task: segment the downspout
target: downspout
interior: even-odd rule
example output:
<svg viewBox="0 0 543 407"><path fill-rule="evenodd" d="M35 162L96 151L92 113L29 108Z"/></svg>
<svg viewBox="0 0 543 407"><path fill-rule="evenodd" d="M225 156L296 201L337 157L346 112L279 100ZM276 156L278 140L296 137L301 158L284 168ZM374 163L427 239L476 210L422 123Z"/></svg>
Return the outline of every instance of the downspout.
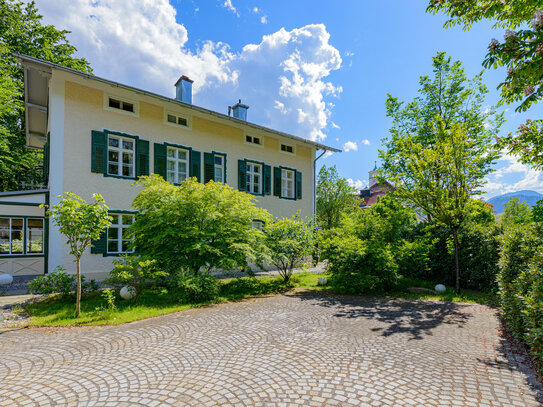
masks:
<svg viewBox="0 0 543 407"><path fill-rule="evenodd" d="M315 221L316 219L316 187L317 183L316 172L316 161L322 157L327 151L325 148L322 153L317 157L313 160L313 181L314 179L313 186L313 217Z"/></svg>

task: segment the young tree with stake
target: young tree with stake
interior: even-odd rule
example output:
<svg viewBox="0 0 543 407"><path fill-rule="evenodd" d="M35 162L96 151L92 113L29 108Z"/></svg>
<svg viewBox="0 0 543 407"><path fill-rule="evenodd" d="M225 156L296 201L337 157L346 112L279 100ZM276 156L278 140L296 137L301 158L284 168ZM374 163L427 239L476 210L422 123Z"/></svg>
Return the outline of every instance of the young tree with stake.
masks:
<svg viewBox="0 0 543 407"><path fill-rule="evenodd" d="M93 194L94 203L87 203L82 198L73 193L69 192L57 197L61 198L59 204L53 206L47 210L47 216L51 217L54 223L59 229L60 233L64 235L70 248L70 252L75 258L77 273L76 308L75 316L80 317L81 287L81 278L80 261L82 256L93 240L97 240L103 231L109 227L111 223L111 219L108 213L108 209L103 198L100 194Z"/></svg>

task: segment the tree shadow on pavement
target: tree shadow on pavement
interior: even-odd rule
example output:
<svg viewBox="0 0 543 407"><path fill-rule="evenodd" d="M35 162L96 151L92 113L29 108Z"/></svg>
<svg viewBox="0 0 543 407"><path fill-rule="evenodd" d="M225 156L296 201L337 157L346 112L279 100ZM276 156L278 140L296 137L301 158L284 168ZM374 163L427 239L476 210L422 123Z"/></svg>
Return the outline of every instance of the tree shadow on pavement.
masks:
<svg viewBox="0 0 543 407"><path fill-rule="evenodd" d="M425 336L432 335L432 330L443 324L453 325L461 329L471 317L469 313L463 310L472 305L452 302L444 302L386 297L338 295L313 291L314 292L293 292L285 295L298 298L303 301L311 301L320 306L335 309L334 316L338 318L362 318L382 322L370 330L386 337L396 334L408 334L410 340L420 340Z"/></svg>

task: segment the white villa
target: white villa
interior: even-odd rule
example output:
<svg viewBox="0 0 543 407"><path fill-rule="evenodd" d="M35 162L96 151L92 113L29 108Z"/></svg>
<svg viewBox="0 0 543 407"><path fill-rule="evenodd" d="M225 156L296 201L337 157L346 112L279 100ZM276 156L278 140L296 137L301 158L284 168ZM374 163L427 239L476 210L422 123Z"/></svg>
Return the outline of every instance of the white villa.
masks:
<svg viewBox="0 0 543 407"><path fill-rule="evenodd" d="M86 275L101 279L112 269L112 259L127 251L128 242L123 231L133 222L134 214L131 204L139 190L131 185L137 177L156 172L172 183L179 183L188 177L195 177L202 182L215 180L255 195L259 206L266 208L276 217L286 217L298 212L303 216L312 216L315 210L315 161L326 151L340 152L340 150L299 137L247 122L247 106L239 102L232 107L232 115L219 113L192 104L192 80L182 75L175 85L176 97L172 98L159 95L20 54L19 59L24 69L27 147L44 150L45 189L0 193L0 272L7 272L15 276L44 274L63 264L69 272L75 272L74 264L61 234L45 217L40 204L56 204L60 194L71 191L89 201L94 193L103 194L114 220L113 224L82 260L82 269Z"/></svg>

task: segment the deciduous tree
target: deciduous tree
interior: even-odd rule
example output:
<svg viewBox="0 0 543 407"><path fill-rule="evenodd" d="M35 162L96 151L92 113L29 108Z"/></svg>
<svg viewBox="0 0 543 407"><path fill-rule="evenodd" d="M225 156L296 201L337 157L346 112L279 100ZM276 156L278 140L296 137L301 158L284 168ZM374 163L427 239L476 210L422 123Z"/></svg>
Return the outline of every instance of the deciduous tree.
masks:
<svg viewBox="0 0 543 407"><path fill-rule="evenodd" d="M524 201L520 201L521 198L515 197L509 200L504 206L504 213L502 219L502 225L510 225L527 224L532 221L532 216L530 206Z"/></svg>
<svg viewBox="0 0 543 407"><path fill-rule="evenodd" d="M23 182L38 184L43 182L43 175L41 171L43 156L41 151L27 149L25 142L25 121L23 105L23 98L24 86L22 69L13 53L18 53L40 58L55 63L89 73L92 72L88 61L82 58L73 58L76 48L69 44L66 37L69 31L57 30L53 25L43 25L42 18L33 1L29 2L17 0L0 0L0 191L18 189L19 182Z"/></svg>
<svg viewBox="0 0 543 407"><path fill-rule="evenodd" d="M69 192L59 196L60 200L59 204L53 206L47 210L47 216L51 217L53 222L59 229L60 233L66 237L71 253L75 258L77 272L76 317L80 317L81 287L81 278L80 261L82 256L93 240L97 240L105 229L109 227L111 223L111 219L108 214L108 208L105 204L103 197L99 194L93 194L94 203L87 203L82 198L73 193Z"/></svg>
<svg viewBox="0 0 543 407"><path fill-rule="evenodd" d="M266 224L271 221L271 215L264 209L255 206L255 198L250 194L236 190L225 184L211 181L206 184L199 183L195 178L188 179L178 186L169 183L159 176L154 175L147 177L141 177L135 184L143 188L134 200L133 207L139 212L131 228L133 233L135 251L146 259L155 260L158 267L169 272L183 271L198 274L199 270L247 268L250 261L257 261L263 252L263 235L261 229L250 227L253 221L258 220Z"/></svg>
<svg viewBox="0 0 543 407"><path fill-rule="evenodd" d="M289 280L294 267L300 266L303 262L312 252L314 236L313 229L309 222L296 215L291 218L287 218L281 219L267 225L264 230L265 234L266 244L269 250L272 262L278 269L279 273L283 278L285 282Z"/></svg>
<svg viewBox="0 0 543 407"><path fill-rule="evenodd" d="M356 208L357 203L356 196L356 189L350 186L346 179L340 177L335 166L329 167L323 166L320 170L318 176L316 192L317 220L319 226L328 229L339 226L342 214Z"/></svg>

